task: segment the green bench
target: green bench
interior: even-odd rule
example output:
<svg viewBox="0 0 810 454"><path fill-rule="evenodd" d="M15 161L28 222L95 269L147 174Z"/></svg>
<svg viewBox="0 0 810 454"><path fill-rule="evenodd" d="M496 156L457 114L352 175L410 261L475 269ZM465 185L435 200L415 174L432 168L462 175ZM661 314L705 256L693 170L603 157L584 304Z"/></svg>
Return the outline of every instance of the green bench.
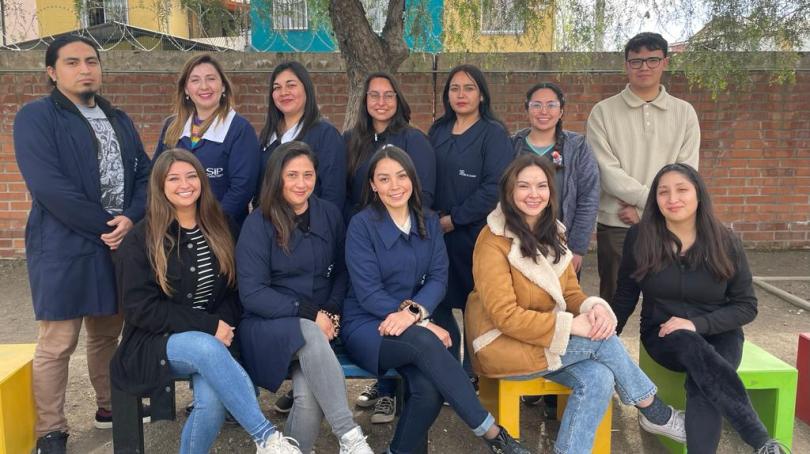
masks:
<svg viewBox="0 0 810 454"><path fill-rule="evenodd" d="M772 437L790 447L792 442L797 383L797 370L751 342L745 341L742 360L737 371L748 393L754 407ZM660 365L650 358L643 346L640 344L639 363L641 368L659 388L658 395L666 402L680 409L684 409L686 396L684 386L685 374L671 371ZM686 446L659 435L660 442L672 453L686 453Z"/></svg>

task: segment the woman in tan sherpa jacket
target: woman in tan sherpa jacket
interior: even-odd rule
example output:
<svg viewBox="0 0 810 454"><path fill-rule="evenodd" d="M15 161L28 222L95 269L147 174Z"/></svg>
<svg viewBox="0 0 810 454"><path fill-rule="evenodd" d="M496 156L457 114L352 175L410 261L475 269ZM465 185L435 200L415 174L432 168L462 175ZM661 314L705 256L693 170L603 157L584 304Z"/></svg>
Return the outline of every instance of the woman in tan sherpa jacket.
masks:
<svg viewBox="0 0 810 454"><path fill-rule="evenodd" d="M500 205L487 217L487 225L477 239L473 257L474 290L469 297L465 319L469 349L474 352L473 365L476 373L489 377L533 378L541 376L572 388L555 445L556 453L590 453L596 428L601 420L614 389L625 404L640 407L639 422L645 430L681 441L685 439L683 413L663 404L656 396L656 387L629 357L615 334L616 318L607 303L599 297L587 297L580 288L571 262L572 254L564 244L564 227L557 220L557 204L552 167L545 158L528 154L516 158L500 181Z"/></svg>

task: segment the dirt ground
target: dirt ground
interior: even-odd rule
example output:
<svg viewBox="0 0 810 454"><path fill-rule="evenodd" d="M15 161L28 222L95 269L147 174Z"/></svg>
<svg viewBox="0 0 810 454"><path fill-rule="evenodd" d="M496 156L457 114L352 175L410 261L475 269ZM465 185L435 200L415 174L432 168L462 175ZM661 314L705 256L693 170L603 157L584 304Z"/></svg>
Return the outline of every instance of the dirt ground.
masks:
<svg viewBox="0 0 810 454"><path fill-rule="evenodd" d="M70 364L70 377L67 393L66 412L71 429L68 447L70 453L93 454L112 453L111 432L93 428L92 419L95 408L94 394L87 375L83 336ZM797 333L810 331L810 314L756 287L759 303L759 317L746 328L746 337L788 363L795 364L796 358ZM0 343L36 343L37 329L33 314L25 266L23 261L0 261L0 320ZM450 408L445 407L431 430L429 449L431 453L485 453L484 446L456 416ZM636 420L638 411L623 406L614 398L612 453L663 453L663 449L655 437L641 432ZM786 252L749 252L749 260L756 276L810 276L810 251ZM558 428L558 422L544 419L542 409L524 406L521 410L521 427L524 443L536 453L547 452ZM146 450L149 454L177 452L179 436L185 417L181 410L177 421L152 423L145 426ZM228 426L224 428L212 452L219 453L253 453L256 449L242 429ZM374 425L370 423L370 413L353 407L357 421L368 435L371 446L378 452L383 451L393 435L394 425ZM751 452L733 431L726 425L718 453L726 454ZM797 419L794 431L793 453L810 453L810 427ZM596 294L598 281L595 266L595 256L592 252L586 259L582 285L589 294ZM622 339L632 357L638 358L638 320L636 315L628 325ZM338 453L337 442L324 423L316 450L318 454ZM806 281L784 281L772 283L805 299L810 298L810 284ZM275 396L263 390L260 397L262 409L271 420L283 428L284 418L271 409ZM364 380L348 380L349 401L354 400L368 382ZM192 399L186 386L179 384L177 400L179 410ZM285 383L280 392L286 391L289 385Z"/></svg>

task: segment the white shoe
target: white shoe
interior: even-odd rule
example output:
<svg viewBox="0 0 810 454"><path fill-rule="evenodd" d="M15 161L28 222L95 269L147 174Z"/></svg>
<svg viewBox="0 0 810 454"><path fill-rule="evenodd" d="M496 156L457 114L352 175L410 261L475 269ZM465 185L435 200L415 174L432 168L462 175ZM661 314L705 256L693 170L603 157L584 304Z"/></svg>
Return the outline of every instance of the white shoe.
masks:
<svg viewBox="0 0 810 454"><path fill-rule="evenodd" d="M257 444L257 454L303 454L299 448L296 440L290 437L285 437L280 431L276 431L266 439L264 443Z"/></svg>
<svg viewBox="0 0 810 454"><path fill-rule="evenodd" d="M664 425L658 425L651 422L639 411L639 424L644 430L650 433L662 435L682 443L686 443L685 415L683 411L677 410L670 406L672 413L670 418Z"/></svg>
<svg viewBox="0 0 810 454"><path fill-rule="evenodd" d="M374 454L374 452L368 444L360 426L359 425L345 434L340 439L340 454Z"/></svg>

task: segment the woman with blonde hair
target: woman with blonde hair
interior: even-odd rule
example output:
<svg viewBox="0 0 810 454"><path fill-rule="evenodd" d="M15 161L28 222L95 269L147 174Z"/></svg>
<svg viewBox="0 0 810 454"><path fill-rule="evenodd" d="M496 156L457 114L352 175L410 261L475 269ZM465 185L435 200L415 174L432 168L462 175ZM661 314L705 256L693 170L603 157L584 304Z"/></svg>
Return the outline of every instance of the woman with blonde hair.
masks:
<svg viewBox="0 0 810 454"><path fill-rule="evenodd" d="M201 164L189 151L173 149L165 152L155 160L150 179L146 216L126 236L118 250L116 272L125 321L122 340L111 362L111 380L116 387L133 394L146 395L158 393L177 377L191 377L196 403L181 433L179 453L207 453L217 437L227 410L255 441L258 454L301 454L293 440L283 436L260 411L251 379L235 359L234 328L242 315L237 293L234 248L235 226L229 223L213 195Z"/></svg>
<svg viewBox="0 0 810 454"><path fill-rule="evenodd" d="M209 179L213 194L221 204L224 212L240 225L248 213L248 206L256 188L259 171L260 154L256 133L250 122L234 110L235 103L233 86L219 62L208 54L193 56L186 62L177 82L171 116L165 122L153 158L158 158L165 149L178 147L191 151L201 162Z"/></svg>

